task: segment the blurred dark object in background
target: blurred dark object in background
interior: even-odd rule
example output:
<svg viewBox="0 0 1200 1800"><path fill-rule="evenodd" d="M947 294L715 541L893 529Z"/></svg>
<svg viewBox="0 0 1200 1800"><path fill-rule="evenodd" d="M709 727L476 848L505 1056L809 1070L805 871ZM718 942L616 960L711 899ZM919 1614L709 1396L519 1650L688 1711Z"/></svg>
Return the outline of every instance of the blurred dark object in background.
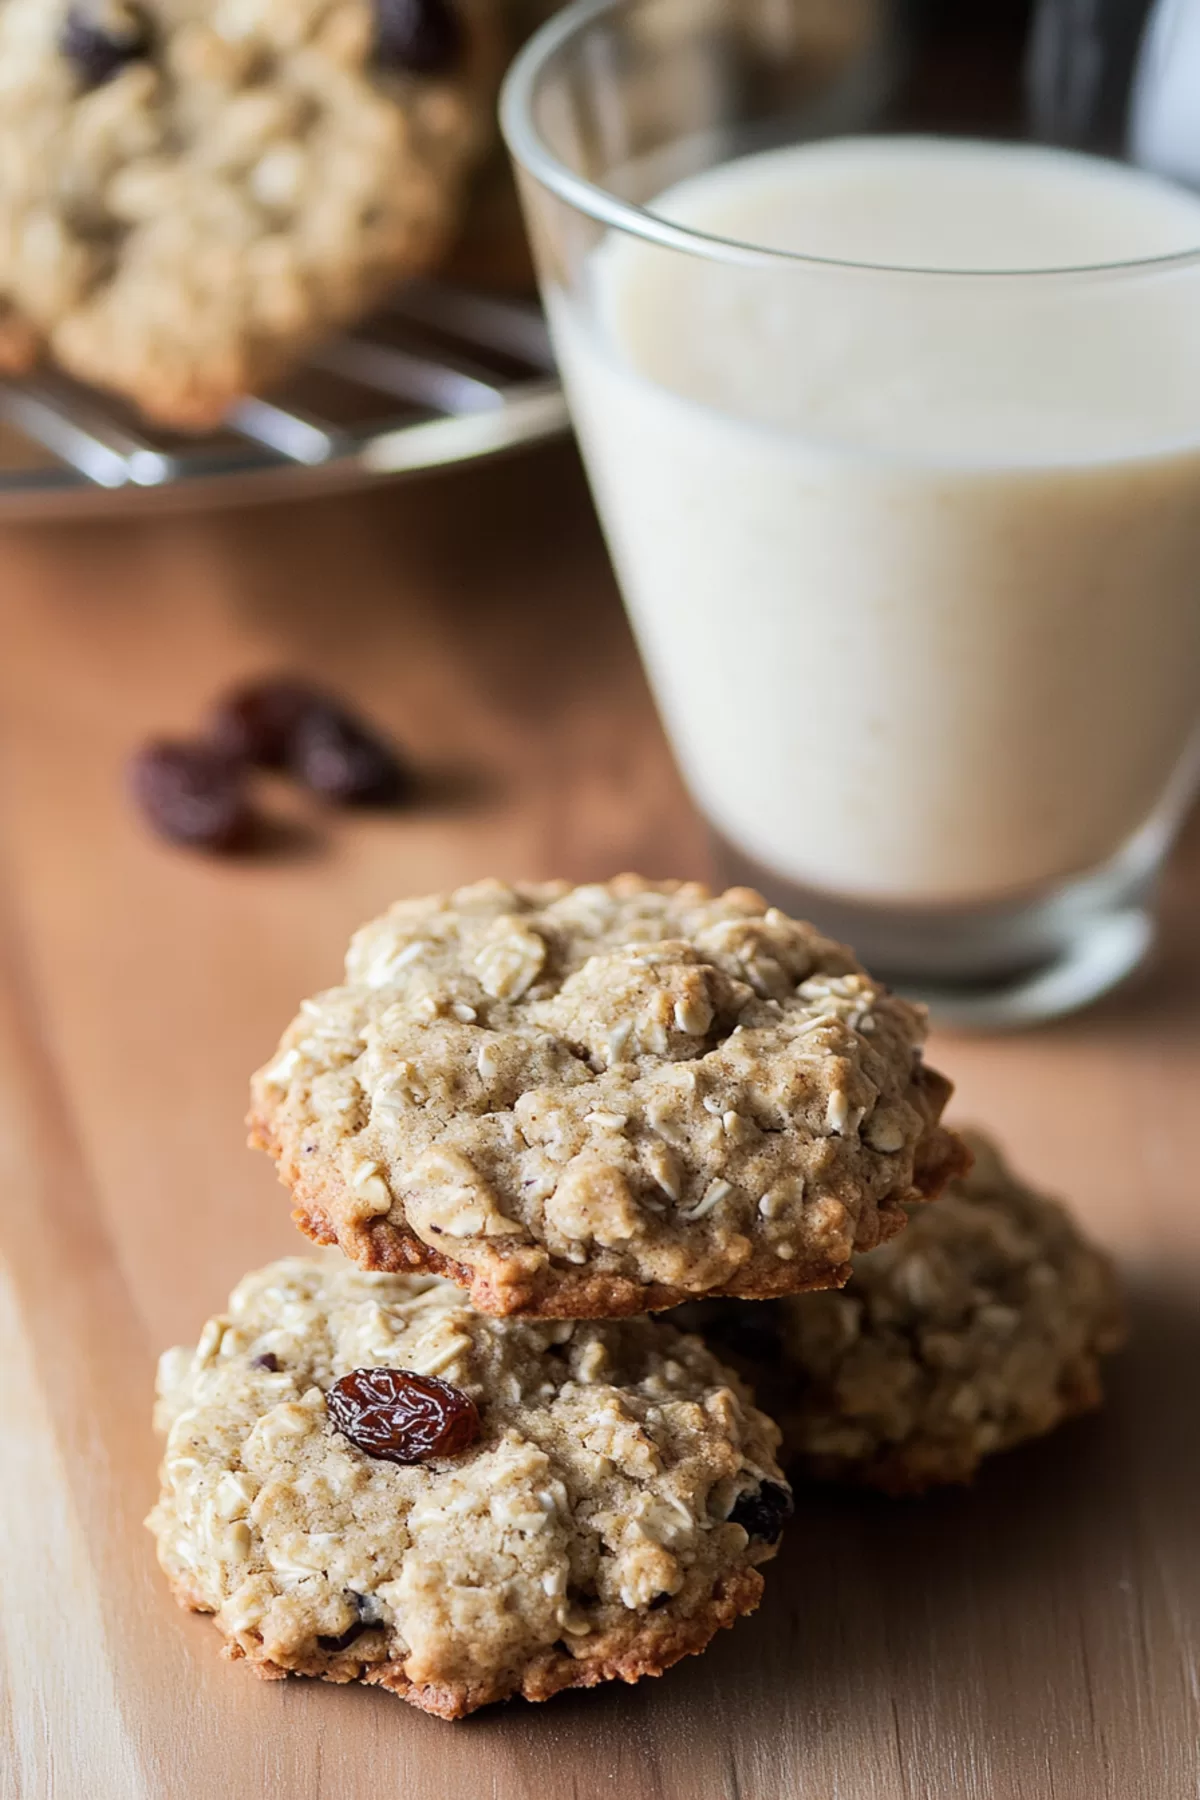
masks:
<svg viewBox="0 0 1200 1800"><path fill-rule="evenodd" d="M988 131L1000 136L1025 136L1026 120L1024 62L1037 0L917 0L910 8L922 52L915 65L918 72L905 87L894 123L909 129L948 131L963 130L976 137Z"/></svg>
<svg viewBox="0 0 1200 1800"><path fill-rule="evenodd" d="M1027 78L1030 122L1039 139L1098 152L1123 150L1127 142L1131 89L1146 28L1155 0L1038 0L1029 44ZM1196 107L1200 112L1200 93L1196 95Z"/></svg>
<svg viewBox="0 0 1200 1800"><path fill-rule="evenodd" d="M909 59L879 118L870 119L871 128L950 132L1032 139L1101 154L1128 156L1141 165L1200 186L1200 0L917 0L902 0L898 10L920 52Z"/></svg>

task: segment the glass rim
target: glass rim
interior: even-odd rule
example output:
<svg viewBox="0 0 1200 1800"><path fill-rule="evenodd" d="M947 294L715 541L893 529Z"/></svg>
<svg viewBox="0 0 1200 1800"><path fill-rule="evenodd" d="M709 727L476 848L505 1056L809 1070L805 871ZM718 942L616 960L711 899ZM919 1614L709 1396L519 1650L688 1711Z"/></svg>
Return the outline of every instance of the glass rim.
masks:
<svg viewBox="0 0 1200 1800"><path fill-rule="evenodd" d="M596 222L667 249L743 267L786 268L933 281L1004 283L1085 280L1164 273L1200 265L1200 246L1160 256L1032 268L955 269L843 259L763 247L673 223L648 208L619 198L616 194L570 169L548 146L534 124L534 97L546 66L603 16L643 4L648 0L576 0L543 24L522 49L505 77L500 98L500 125L513 160L550 192ZM1183 195L1191 191L1168 178L1115 159L1101 159L1152 177Z"/></svg>

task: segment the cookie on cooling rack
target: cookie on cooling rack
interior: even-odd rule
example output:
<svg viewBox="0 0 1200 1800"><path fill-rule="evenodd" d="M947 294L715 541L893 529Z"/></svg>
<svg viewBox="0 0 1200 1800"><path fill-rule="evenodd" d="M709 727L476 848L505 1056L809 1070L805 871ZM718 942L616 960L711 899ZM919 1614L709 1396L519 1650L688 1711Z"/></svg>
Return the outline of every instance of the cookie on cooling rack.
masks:
<svg viewBox="0 0 1200 1800"><path fill-rule="evenodd" d="M185 428L211 428L236 399L275 375L330 328L361 314L396 278L434 263L456 228L467 170L484 143L500 48L490 0L83 0L5 0L0 9L0 361L17 370L45 351L79 379L117 390L158 421Z"/></svg>
<svg viewBox="0 0 1200 1800"><path fill-rule="evenodd" d="M698 1340L652 1320L589 1324L488 1320L472 1312L458 1290L432 1277L365 1275L347 1266L293 1259L247 1277L192 1351L170 1351L160 1364L158 1423L167 1434L160 1501L147 1521L179 1603L214 1615L230 1653L269 1678L291 1673L382 1685L421 1708L452 1719L513 1694L543 1701L562 1689L658 1674L754 1607L792 1500L774 1458L779 1433Z"/></svg>
<svg viewBox="0 0 1200 1800"><path fill-rule="evenodd" d="M853 1251L871 1248L906 1224L905 1203L933 1196L967 1158L939 1121L950 1085L921 1062L925 1016L866 975L850 953L741 888L716 897L700 884L652 883L631 875L593 886L484 884L399 905L353 938L343 985L308 1001L253 1084L252 1141L273 1154L303 1230L367 1268L427 1268L469 1288L479 1311L574 1318L619 1316L663 1308L699 1294L775 1295L844 1282Z"/></svg>
<svg viewBox="0 0 1200 1800"><path fill-rule="evenodd" d="M986 1456L1047 1432L1101 1399L1099 1361L1124 1338L1123 1308L1112 1268L1060 1205L1018 1181L989 1140L975 1132L963 1134L976 1158L970 1175L956 1181L936 1204L916 1214L903 1236L857 1260L847 1288L753 1307L719 1301L682 1309L679 1321L702 1331L711 1348L739 1368L784 1430L784 1464L811 1475L905 1494L971 1479Z"/></svg>

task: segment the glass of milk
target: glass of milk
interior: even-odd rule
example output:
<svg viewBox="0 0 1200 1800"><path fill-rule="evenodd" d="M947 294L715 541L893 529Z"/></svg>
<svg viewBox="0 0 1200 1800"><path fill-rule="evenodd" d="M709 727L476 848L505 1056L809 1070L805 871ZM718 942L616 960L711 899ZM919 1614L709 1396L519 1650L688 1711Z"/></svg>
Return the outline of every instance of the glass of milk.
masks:
<svg viewBox="0 0 1200 1800"><path fill-rule="evenodd" d="M875 970L963 1024L1019 1023L1080 1007L1131 973L1151 947L1156 880L1200 773L1200 194L1120 157L1042 143L1020 117L973 130L971 91L929 78L928 49L904 35L887 0L582 0L541 31L510 75L504 105L561 366L601 519L662 716L691 792L713 828L723 869L853 944Z"/></svg>

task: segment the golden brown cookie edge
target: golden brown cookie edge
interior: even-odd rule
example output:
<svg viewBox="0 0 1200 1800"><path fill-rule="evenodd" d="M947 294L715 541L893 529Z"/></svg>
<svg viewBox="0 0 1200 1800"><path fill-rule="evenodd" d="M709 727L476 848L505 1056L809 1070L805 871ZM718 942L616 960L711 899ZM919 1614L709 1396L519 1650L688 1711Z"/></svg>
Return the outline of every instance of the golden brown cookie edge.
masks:
<svg viewBox="0 0 1200 1800"><path fill-rule="evenodd" d="M628 1684L660 1675L685 1657L701 1653L721 1629L729 1628L759 1605L765 1583L758 1568L746 1565L719 1577L706 1602L681 1617L672 1615L671 1603L638 1619L632 1619L603 1635L593 1653L578 1658L550 1647L536 1659L518 1680L460 1687L411 1683L399 1662L355 1666L352 1660L336 1664L334 1657L306 1659L303 1666L285 1668L267 1658L249 1655L241 1642L218 1629L224 1639L222 1654L230 1661L246 1660L260 1680L278 1680L297 1674L342 1685L355 1681L381 1686L421 1710L452 1722L481 1708L519 1695L532 1702L544 1701L567 1689L593 1687L614 1679ZM169 1589L181 1609L212 1615L212 1608L183 1579L168 1575Z"/></svg>

